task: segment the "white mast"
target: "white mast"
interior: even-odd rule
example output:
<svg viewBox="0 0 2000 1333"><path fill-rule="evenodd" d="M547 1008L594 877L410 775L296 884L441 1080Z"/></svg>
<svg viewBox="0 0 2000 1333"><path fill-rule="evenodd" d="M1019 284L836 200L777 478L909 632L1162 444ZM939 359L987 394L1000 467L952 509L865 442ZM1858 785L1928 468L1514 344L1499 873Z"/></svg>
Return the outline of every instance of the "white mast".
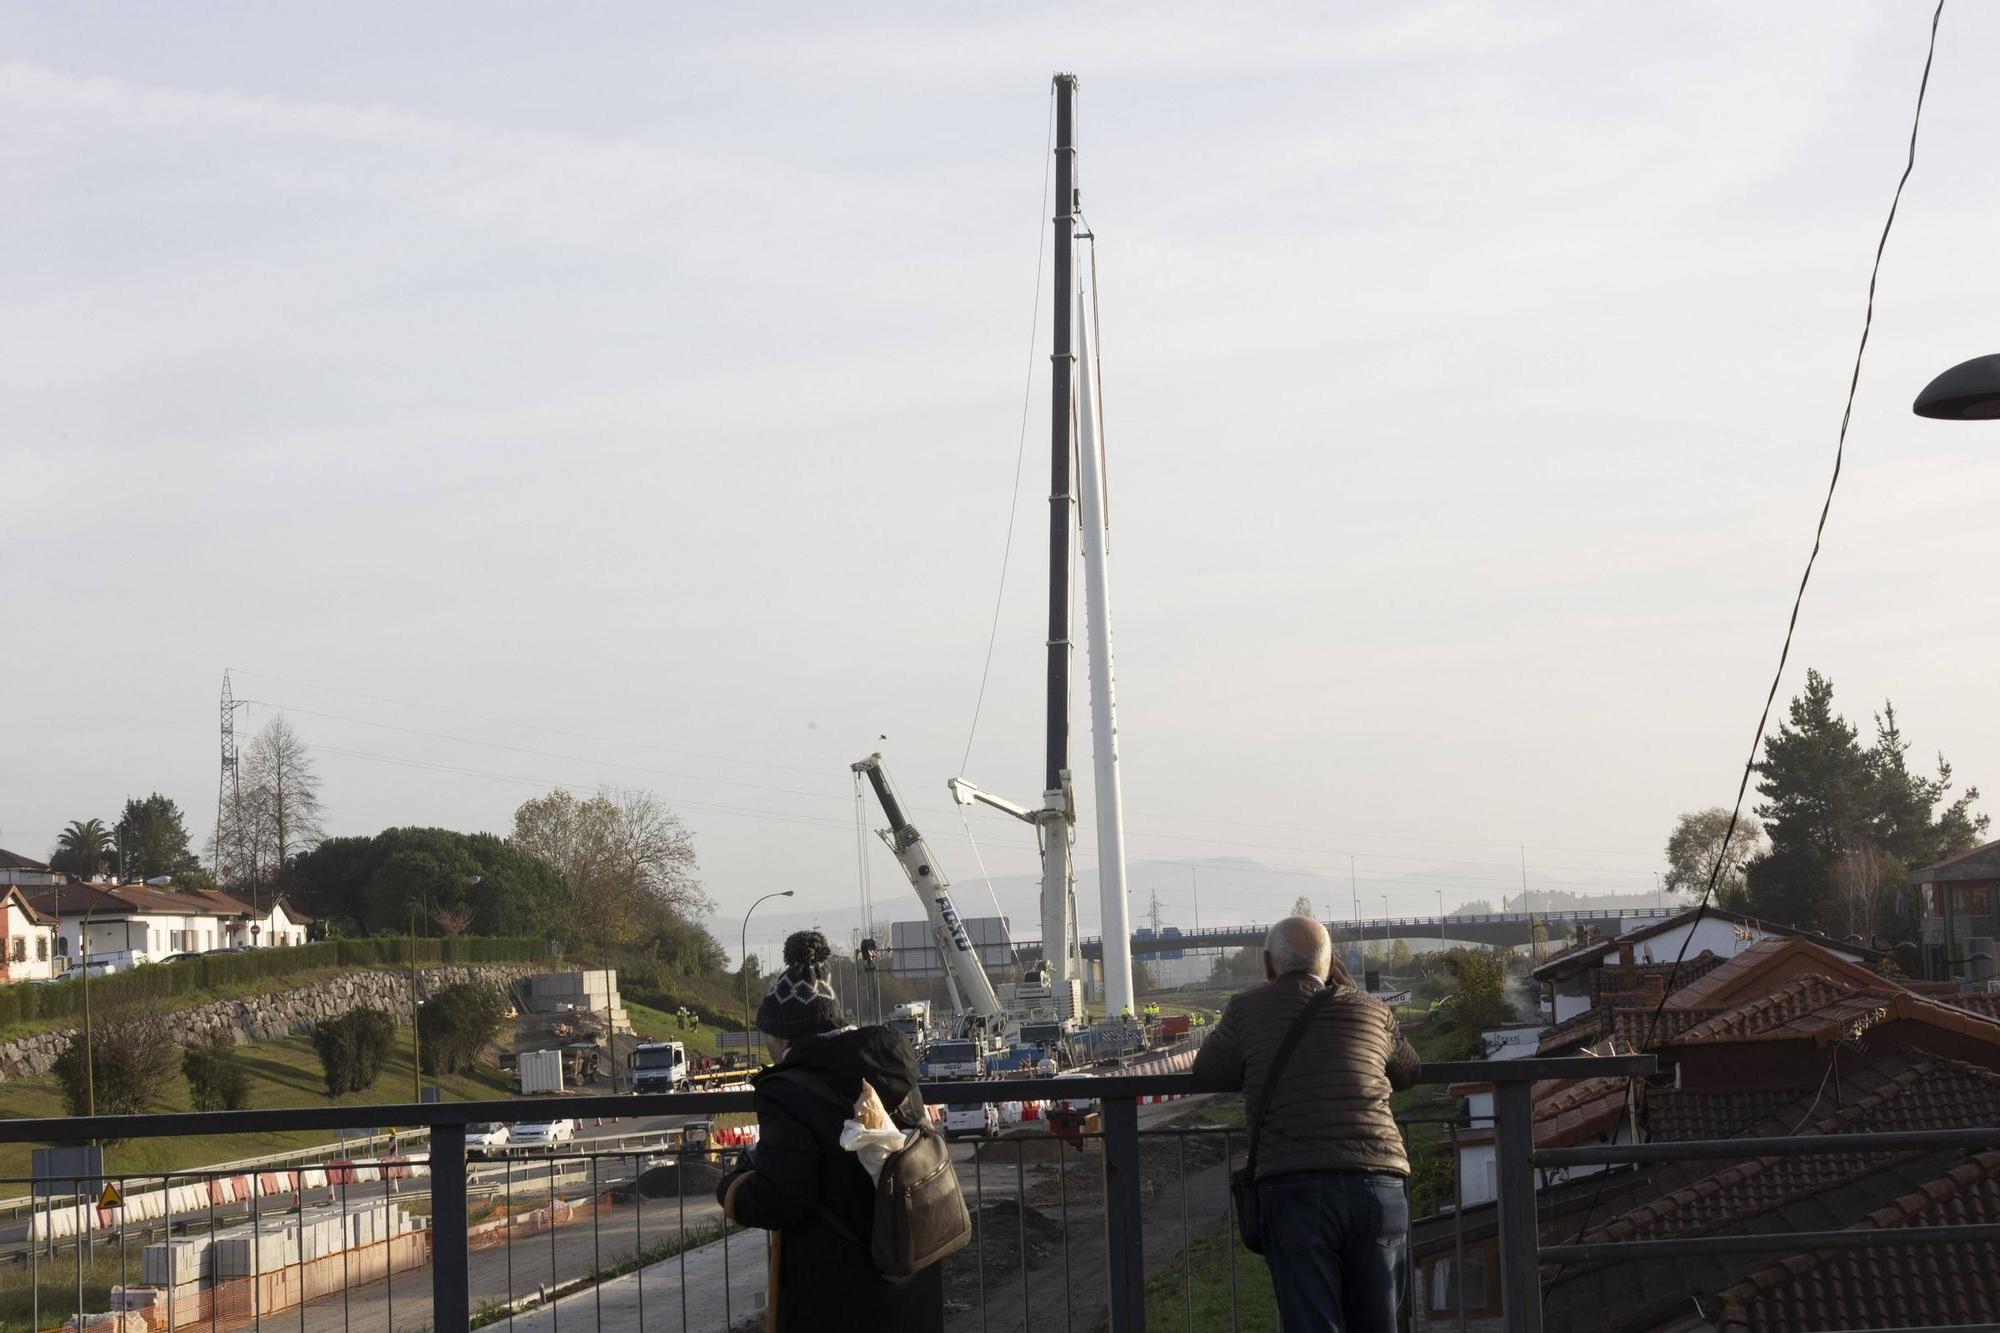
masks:
<svg viewBox="0 0 2000 1333"><path fill-rule="evenodd" d="M1080 286L1076 322L1078 337L1078 468L1082 557L1084 572L1102 926L1105 1015L1110 1018L1134 1011L1131 934L1115 713L1114 667L1108 596L1108 519L1105 510L1103 460L1100 450L1094 377L1093 330Z"/></svg>

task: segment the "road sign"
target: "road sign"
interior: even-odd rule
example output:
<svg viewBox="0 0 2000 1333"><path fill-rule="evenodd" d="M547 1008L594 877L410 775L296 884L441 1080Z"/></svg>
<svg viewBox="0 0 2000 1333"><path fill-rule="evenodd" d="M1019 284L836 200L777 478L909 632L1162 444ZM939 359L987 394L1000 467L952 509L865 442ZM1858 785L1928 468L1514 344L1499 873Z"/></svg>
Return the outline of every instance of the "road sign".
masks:
<svg viewBox="0 0 2000 1333"><path fill-rule="evenodd" d="M98 1207L103 1209L122 1208L124 1201L113 1183L106 1181L98 1200Z"/></svg>
<svg viewBox="0 0 2000 1333"><path fill-rule="evenodd" d="M35 1149L31 1150L32 1194L36 1197L54 1197L95 1194L102 1183L102 1148L95 1145Z"/></svg>

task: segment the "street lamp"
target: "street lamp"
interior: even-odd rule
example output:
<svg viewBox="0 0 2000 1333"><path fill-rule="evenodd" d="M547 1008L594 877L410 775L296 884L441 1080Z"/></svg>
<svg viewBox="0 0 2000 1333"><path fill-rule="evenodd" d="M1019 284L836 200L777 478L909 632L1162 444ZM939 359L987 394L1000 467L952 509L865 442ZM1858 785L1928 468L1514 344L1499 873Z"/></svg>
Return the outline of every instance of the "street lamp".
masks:
<svg viewBox="0 0 2000 1333"><path fill-rule="evenodd" d="M1916 415L1933 419L1966 421L2000 419L2000 354L1990 354L1965 361L1936 376L1919 394L1911 409Z"/></svg>
<svg viewBox="0 0 2000 1333"><path fill-rule="evenodd" d="M1439 907L1439 938L1441 955L1445 950L1445 922L1444 899L1443 892L1440 888L1437 892Z"/></svg>
<svg viewBox="0 0 2000 1333"><path fill-rule="evenodd" d="M752 1013L750 999L750 978L747 966L747 930L751 914L765 901L775 897L794 897L794 890L784 890L765 895L754 901L746 912L742 927L740 961L744 976L745 1014L745 1054L748 1059L751 1051Z"/></svg>

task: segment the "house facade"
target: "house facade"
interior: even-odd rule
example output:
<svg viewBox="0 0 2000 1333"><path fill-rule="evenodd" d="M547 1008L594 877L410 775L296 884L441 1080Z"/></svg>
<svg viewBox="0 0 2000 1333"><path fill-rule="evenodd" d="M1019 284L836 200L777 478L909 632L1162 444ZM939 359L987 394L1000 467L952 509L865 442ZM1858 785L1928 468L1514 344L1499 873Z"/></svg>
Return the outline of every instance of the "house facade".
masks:
<svg viewBox="0 0 2000 1333"><path fill-rule="evenodd" d="M55 923L36 910L21 889L10 885L0 891L0 983L49 979L55 975L58 966Z"/></svg>
<svg viewBox="0 0 2000 1333"><path fill-rule="evenodd" d="M1917 891L1924 976L1928 979L1956 979L1978 982L2000 977L2000 951L1994 944L2000 937L2000 840L1961 853L1911 873L1910 882Z"/></svg>
<svg viewBox="0 0 2000 1333"><path fill-rule="evenodd" d="M255 906L220 890L190 890L142 884L92 884L65 885L43 891L29 899L41 916L54 920L57 971L65 971L84 956L118 970L179 954L254 947L290 947L306 942L306 920L293 914L281 900L267 906Z"/></svg>

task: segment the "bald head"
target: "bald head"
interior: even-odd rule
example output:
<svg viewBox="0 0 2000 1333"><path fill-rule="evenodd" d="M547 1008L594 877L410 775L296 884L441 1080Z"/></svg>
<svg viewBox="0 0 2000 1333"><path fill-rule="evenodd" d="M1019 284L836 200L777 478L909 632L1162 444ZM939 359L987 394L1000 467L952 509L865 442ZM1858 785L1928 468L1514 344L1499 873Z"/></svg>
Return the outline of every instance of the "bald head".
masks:
<svg viewBox="0 0 2000 1333"><path fill-rule="evenodd" d="M1312 917L1295 915L1284 918L1271 927L1265 945L1267 971L1273 979L1291 972L1304 971L1322 979L1326 978L1332 959L1331 940L1324 926Z"/></svg>

